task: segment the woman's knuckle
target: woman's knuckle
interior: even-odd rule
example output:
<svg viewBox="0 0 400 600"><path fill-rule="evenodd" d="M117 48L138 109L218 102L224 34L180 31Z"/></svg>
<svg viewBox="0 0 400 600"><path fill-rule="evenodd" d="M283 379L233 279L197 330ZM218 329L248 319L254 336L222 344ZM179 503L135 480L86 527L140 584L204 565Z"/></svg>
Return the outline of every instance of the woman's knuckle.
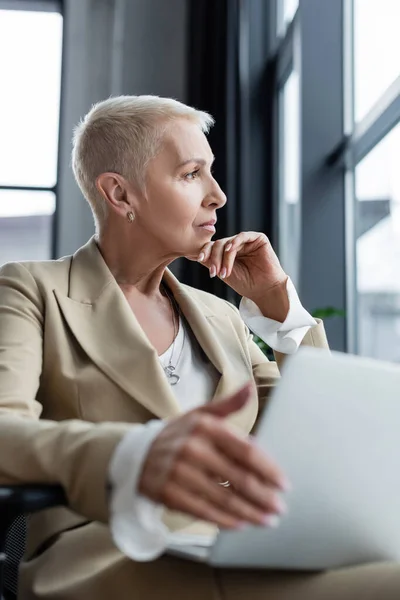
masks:
<svg viewBox="0 0 400 600"><path fill-rule="evenodd" d="M188 458L192 457L196 455L198 450L197 451L198 446L197 441L193 435L189 437L188 437L184 443L182 444L181 449L180 456L184 458L188 457Z"/></svg>
<svg viewBox="0 0 400 600"><path fill-rule="evenodd" d="M211 415L200 413L196 417L192 430L192 437L198 439L203 436L209 432L212 425L213 418Z"/></svg>
<svg viewBox="0 0 400 600"><path fill-rule="evenodd" d="M246 472L242 474L241 479L241 484L243 488L243 490L247 491L248 490L252 490L254 487L256 479L255 478L253 474Z"/></svg>
<svg viewBox="0 0 400 600"><path fill-rule="evenodd" d="M214 418L210 415L206 414L202 414L199 419L197 425L197 431L202 432L200 433L209 432L213 426L214 422Z"/></svg>
<svg viewBox="0 0 400 600"><path fill-rule="evenodd" d="M252 465L257 459L257 451L255 447L249 443L245 443L242 449L242 454L243 458L246 462L248 464Z"/></svg>
<svg viewBox="0 0 400 600"><path fill-rule="evenodd" d="M166 482L166 483L163 487L160 494L160 498L163 504L164 504L170 508L172 508L176 507L177 499L177 497L175 491L175 486L169 482Z"/></svg>
<svg viewBox="0 0 400 600"><path fill-rule="evenodd" d="M205 416L201 411L196 411L191 415L190 426L190 430L189 437L192 437L196 435L199 429L200 428Z"/></svg>
<svg viewBox="0 0 400 600"><path fill-rule="evenodd" d="M172 481L176 481L180 479L183 475L184 473L184 465L182 461L179 456L173 461L173 462L170 468L169 473L169 480Z"/></svg>
<svg viewBox="0 0 400 600"><path fill-rule="evenodd" d="M270 246L270 241L268 237L265 233L261 233L260 236L261 234L261 239L262 241Z"/></svg>

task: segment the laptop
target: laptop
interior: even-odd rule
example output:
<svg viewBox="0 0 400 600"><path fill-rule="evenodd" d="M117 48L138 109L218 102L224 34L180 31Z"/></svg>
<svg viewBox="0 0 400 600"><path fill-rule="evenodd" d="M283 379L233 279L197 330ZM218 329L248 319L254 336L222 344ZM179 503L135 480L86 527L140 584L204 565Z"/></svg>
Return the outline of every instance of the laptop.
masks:
<svg viewBox="0 0 400 600"><path fill-rule="evenodd" d="M215 538L195 539L190 543L171 543L168 552L182 558L203 562L218 567L262 569L270 568L311 570L330 569L377 561L400 561L400 368L392 364L309 348L301 348L297 354L286 359L281 382L275 390L260 422L256 435L257 444L278 462L291 481L293 490L286 495L288 513L281 518L280 525L273 529L251 526L239 531L220 530Z"/></svg>

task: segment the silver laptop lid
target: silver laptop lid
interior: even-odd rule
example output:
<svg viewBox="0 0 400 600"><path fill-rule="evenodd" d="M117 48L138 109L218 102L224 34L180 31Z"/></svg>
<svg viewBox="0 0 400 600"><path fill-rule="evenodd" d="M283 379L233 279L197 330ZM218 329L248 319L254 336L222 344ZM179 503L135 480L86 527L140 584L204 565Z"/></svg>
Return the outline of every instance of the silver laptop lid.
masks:
<svg viewBox="0 0 400 600"><path fill-rule="evenodd" d="M292 482L293 489L287 496L289 511L276 530L250 527L242 532L222 532L212 550L210 562L217 566L267 567L309 569L331 568L379 560L400 560L400 369L395 365L313 349L305 348L286 361L281 382L275 391L262 419L257 434L258 444L278 462Z"/></svg>

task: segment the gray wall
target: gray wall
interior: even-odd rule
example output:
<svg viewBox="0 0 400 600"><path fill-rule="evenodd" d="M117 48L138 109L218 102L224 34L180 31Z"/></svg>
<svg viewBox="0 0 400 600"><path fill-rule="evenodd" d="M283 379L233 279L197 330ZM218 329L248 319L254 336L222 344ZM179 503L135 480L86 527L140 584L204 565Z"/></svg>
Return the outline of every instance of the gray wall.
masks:
<svg viewBox="0 0 400 600"><path fill-rule="evenodd" d="M56 257L72 253L94 233L92 216L74 180L70 165L71 141L73 128L90 108L92 104L111 95L126 94L153 94L169 96L185 101L186 75L186 0L64 0L64 67L63 71L58 190L58 208L56 222Z"/></svg>
<svg viewBox="0 0 400 600"><path fill-rule="evenodd" d="M127 0L125 11L124 46L124 67L122 77L122 92L129 94L153 94L170 97L185 101L186 97L186 38L187 0Z"/></svg>

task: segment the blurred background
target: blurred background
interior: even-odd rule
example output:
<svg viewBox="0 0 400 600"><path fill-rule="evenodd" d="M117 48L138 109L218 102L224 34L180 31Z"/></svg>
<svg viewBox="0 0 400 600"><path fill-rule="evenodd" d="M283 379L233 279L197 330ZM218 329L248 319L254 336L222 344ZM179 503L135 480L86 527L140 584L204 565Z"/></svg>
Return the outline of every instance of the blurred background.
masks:
<svg viewBox="0 0 400 600"><path fill-rule="evenodd" d="M219 237L245 230L262 230L269 236L307 309L324 315L332 348L399 362L400 358L400 0L0 0L0 264L14 260L43 260L72 253L94 233L91 214L74 181L70 165L72 128L95 102L117 94L153 94L170 96L212 113L217 120L209 139L216 157L215 176L229 197L219 219ZM204 268L182 260L173 267L183 281L229 298L229 290L220 281L210 280Z"/></svg>

